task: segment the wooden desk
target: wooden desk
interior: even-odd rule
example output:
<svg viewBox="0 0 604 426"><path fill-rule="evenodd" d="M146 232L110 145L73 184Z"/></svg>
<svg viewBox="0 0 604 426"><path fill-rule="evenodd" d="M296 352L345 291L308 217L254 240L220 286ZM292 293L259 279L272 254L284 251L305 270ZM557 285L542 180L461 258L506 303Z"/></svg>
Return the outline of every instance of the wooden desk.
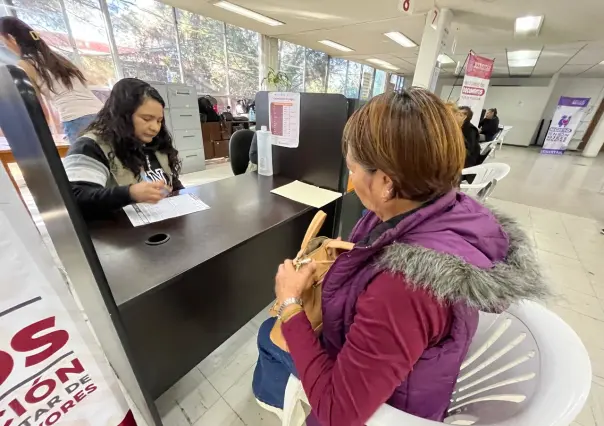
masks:
<svg viewBox="0 0 604 426"><path fill-rule="evenodd" d="M278 265L287 257L294 257L316 210L270 193L270 189L292 182L284 177L261 177L253 172L183 190L194 193L209 206L208 210L134 229L122 211L114 220L90 223L90 233L120 313L128 339L127 345L131 350L142 379L153 398L157 398L274 299L274 278ZM145 244L145 239L157 233L168 233L171 238L164 245L150 246ZM333 229L335 202L324 210L330 212L327 229Z"/></svg>
<svg viewBox="0 0 604 426"><path fill-rule="evenodd" d="M13 176L8 165L10 163L16 162L15 158L14 158L10 147L6 138L0 136L0 161L5 169L13 185L17 191L20 197L21 196L18 185ZM58 151L61 158L65 157L70 146L69 144L64 142L61 140L54 140Z"/></svg>

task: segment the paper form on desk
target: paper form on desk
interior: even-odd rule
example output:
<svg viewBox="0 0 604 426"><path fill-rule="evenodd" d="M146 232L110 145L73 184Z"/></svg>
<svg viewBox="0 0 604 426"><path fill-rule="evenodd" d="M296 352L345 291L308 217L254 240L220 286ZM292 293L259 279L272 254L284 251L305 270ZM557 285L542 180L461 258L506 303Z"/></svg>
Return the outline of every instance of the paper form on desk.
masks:
<svg viewBox="0 0 604 426"><path fill-rule="evenodd" d="M285 197L294 201L314 207L320 208L341 197L342 197L342 194L337 192L324 189L298 181L293 182L272 190L272 193Z"/></svg>
<svg viewBox="0 0 604 426"><path fill-rule="evenodd" d="M193 194L184 194L166 198L155 204L141 203L129 205L123 208L134 227L142 226L148 224L157 222L176 217L182 216L208 209L210 208Z"/></svg>

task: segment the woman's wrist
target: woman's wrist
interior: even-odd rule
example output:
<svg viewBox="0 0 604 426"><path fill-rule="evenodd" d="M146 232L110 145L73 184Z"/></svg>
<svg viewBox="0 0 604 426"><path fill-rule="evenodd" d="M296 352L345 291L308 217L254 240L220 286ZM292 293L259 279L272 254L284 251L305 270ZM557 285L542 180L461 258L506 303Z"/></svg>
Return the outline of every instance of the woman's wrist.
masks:
<svg viewBox="0 0 604 426"><path fill-rule="evenodd" d="M303 307L300 305L296 304L292 304L284 308L281 315L281 320L284 324L285 323L298 314L302 312L303 312Z"/></svg>

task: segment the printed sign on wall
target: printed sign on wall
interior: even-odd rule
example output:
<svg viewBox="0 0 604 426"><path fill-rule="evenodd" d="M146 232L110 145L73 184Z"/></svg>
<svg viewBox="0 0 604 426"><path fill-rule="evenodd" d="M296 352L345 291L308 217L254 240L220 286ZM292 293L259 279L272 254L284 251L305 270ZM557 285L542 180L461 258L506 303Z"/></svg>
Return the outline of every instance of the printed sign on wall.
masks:
<svg viewBox="0 0 604 426"><path fill-rule="evenodd" d="M542 148L541 154L549 154L562 155L567 148L584 114L585 110L591 98L584 98L564 97L563 95L560 99Z"/></svg>
<svg viewBox="0 0 604 426"><path fill-rule="evenodd" d="M470 53L461 92L460 98L458 102L458 106L467 106L471 108L474 114L472 124L478 126L482 109L484 105L488 88L493 70L494 60L493 60Z"/></svg>

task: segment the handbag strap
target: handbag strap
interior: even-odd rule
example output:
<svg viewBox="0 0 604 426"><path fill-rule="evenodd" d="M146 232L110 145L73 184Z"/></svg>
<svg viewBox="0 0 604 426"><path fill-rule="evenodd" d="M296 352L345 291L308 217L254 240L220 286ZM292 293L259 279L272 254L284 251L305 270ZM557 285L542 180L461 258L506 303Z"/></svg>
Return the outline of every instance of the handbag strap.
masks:
<svg viewBox="0 0 604 426"><path fill-rule="evenodd" d="M317 236L319 232L325 221L327 215L323 211L319 210L314 217L312 221L307 230L302 242L301 248L301 252L304 252L311 240Z"/></svg>
<svg viewBox="0 0 604 426"><path fill-rule="evenodd" d="M355 244L354 243L340 240L331 240L326 243L326 248L340 250L349 251L353 249Z"/></svg>

